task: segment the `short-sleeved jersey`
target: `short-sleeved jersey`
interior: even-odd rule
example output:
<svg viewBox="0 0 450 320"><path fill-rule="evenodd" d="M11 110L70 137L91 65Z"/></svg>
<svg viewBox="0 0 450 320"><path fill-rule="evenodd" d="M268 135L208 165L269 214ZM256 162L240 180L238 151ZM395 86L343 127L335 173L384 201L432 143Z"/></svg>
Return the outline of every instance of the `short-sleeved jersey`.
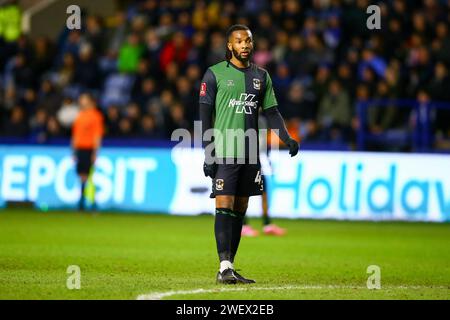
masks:
<svg viewBox="0 0 450 320"><path fill-rule="evenodd" d="M250 140L243 135L248 129L253 129L257 139L250 143L256 143L255 147L258 153L258 121L259 107L264 110L278 105L274 92L271 79L267 71L253 64L246 68L239 68L235 66L227 61L223 61L208 68L201 82L199 104L206 104L214 106L215 115L214 128L218 134L214 135L215 151L216 157L221 158L248 158L249 154L249 150L253 150L249 143Z"/></svg>
<svg viewBox="0 0 450 320"><path fill-rule="evenodd" d="M72 130L73 147L76 149L92 149L96 147L95 144L96 140L102 137L104 129L103 124L103 117L101 113L97 110L92 108L80 111L73 125Z"/></svg>

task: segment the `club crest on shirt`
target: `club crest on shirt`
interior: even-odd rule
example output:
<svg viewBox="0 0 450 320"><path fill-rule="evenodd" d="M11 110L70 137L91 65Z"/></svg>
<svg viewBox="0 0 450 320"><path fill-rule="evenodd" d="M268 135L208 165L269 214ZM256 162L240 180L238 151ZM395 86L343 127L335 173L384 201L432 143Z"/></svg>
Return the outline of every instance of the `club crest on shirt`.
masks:
<svg viewBox="0 0 450 320"><path fill-rule="evenodd" d="M223 190L224 184L224 180L222 179L216 179L216 190L221 191Z"/></svg>
<svg viewBox="0 0 450 320"><path fill-rule="evenodd" d="M202 84L201 82L200 95L201 96L205 96L206 94L207 86L205 82L203 82Z"/></svg>
<svg viewBox="0 0 450 320"><path fill-rule="evenodd" d="M229 87L230 86L234 86L234 81L232 80L227 80L227 86Z"/></svg>
<svg viewBox="0 0 450 320"><path fill-rule="evenodd" d="M260 79L254 78L253 81L253 86L255 90L260 90L261 86L261 84Z"/></svg>

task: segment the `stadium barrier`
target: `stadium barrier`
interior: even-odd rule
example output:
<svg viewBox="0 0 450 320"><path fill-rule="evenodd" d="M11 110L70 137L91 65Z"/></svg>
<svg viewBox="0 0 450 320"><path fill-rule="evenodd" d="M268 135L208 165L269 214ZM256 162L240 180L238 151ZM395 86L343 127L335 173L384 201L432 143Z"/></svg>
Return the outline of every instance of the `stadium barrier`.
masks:
<svg viewBox="0 0 450 320"><path fill-rule="evenodd" d="M326 219L433 221L440 222L450 221L450 156L443 154L416 154L322 151L302 151L299 157L291 158L285 151L271 152L270 157L274 173L267 179L271 215L275 217ZM208 198L211 188L211 180L202 174L203 151L199 149L181 148L124 148L102 147L95 166L94 182L97 190L95 196L98 210L117 210L129 212L158 213L192 215L214 212L214 200ZM75 209L79 198L79 185L70 149L62 146L22 146L0 145L0 207L4 207L7 201L33 201L38 209ZM253 216L261 213L260 197L253 197L250 202L248 215Z"/></svg>

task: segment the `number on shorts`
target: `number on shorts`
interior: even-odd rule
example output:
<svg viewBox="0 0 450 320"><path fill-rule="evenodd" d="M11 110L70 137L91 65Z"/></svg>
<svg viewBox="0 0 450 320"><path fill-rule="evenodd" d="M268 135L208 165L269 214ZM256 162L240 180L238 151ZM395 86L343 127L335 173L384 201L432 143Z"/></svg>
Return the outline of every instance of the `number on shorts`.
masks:
<svg viewBox="0 0 450 320"><path fill-rule="evenodd" d="M255 178L255 183L258 183L260 186L262 182L262 179L260 171L257 171L257 174Z"/></svg>

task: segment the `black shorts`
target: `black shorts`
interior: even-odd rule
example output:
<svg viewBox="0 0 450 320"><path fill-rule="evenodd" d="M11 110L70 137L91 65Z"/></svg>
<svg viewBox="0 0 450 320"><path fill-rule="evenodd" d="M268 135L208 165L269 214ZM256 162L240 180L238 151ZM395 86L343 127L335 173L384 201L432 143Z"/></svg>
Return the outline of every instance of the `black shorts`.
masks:
<svg viewBox="0 0 450 320"><path fill-rule="evenodd" d="M79 149L75 151L76 157L76 170L77 174L89 174L90 171L93 163L92 162L93 149Z"/></svg>
<svg viewBox="0 0 450 320"><path fill-rule="evenodd" d="M263 179L261 175L261 168L260 164L218 164L217 172L214 179L212 179L212 192L209 198L214 198L218 195L231 195L245 197L261 195L264 189Z"/></svg>

